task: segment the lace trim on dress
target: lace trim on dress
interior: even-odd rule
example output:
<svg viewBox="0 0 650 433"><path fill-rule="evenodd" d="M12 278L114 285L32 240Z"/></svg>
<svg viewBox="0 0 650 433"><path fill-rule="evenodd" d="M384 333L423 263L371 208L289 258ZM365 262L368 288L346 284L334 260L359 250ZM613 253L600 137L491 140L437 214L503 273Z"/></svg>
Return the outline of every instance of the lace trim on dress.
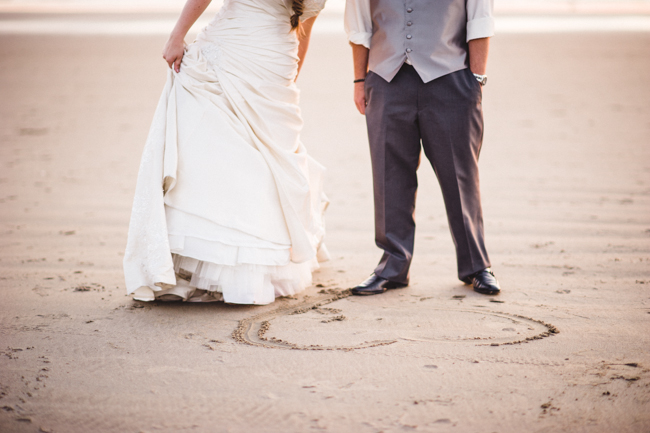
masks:
<svg viewBox="0 0 650 433"><path fill-rule="evenodd" d="M273 266L246 264L242 264L234 266L220 265L186 257L176 254L172 254L177 280L177 285L173 287L162 288L155 292L148 287L140 287L134 294L134 299L143 301L164 300L180 300L188 302L224 301L228 303L262 305L272 303L277 296L292 296L312 284L312 272L319 267L316 260L299 264L292 263L282 266Z"/></svg>
<svg viewBox="0 0 650 433"><path fill-rule="evenodd" d="M222 56L221 49L217 44L213 43L203 44L201 47L201 52L209 64L213 65L218 65Z"/></svg>

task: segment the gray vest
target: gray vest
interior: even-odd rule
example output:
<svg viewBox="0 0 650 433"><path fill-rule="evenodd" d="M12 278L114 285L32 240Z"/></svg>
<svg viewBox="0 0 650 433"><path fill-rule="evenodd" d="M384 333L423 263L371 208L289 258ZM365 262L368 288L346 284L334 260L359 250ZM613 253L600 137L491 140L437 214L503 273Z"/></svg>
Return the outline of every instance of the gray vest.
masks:
<svg viewBox="0 0 650 433"><path fill-rule="evenodd" d="M369 69L390 82L397 73L407 58L425 83L442 76L468 67L468 46L466 42L466 31L467 21L466 0L369 0L373 26L369 58Z"/></svg>

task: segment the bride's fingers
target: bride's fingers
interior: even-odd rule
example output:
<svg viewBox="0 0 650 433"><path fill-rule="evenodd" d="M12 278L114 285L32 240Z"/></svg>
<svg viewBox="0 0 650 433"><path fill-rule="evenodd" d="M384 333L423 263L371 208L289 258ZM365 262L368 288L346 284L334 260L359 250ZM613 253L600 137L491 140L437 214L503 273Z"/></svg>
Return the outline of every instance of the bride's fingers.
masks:
<svg viewBox="0 0 650 433"><path fill-rule="evenodd" d="M173 60L169 59L165 52L164 53L163 51L162 56L164 60L168 65L168 67L172 68Z"/></svg>
<svg viewBox="0 0 650 433"><path fill-rule="evenodd" d="M182 61L182 57L183 56L179 57L174 61L174 69L177 73L180 72L180 66Z"/></svg>

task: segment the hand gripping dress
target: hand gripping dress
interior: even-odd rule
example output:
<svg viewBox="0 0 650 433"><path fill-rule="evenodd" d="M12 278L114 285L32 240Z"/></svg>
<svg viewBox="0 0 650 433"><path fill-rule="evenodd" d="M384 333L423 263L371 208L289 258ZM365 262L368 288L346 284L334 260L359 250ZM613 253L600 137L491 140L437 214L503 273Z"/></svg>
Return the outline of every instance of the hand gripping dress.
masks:
<svg viewBox="0 0 650 433"><path fill-rule="evenodd" d="M322 190L323 167L309 156L300 140L302 121L298 104L299 92L294 82L297 72L297 33L291 31L292 0L226 0L217 15L186 50L179 74L170 69L166 85L156 110L141 160L124 259L124 268L127 291L137 300L180 299L187 301L222 301L240 304L269 304L278 296L292 295L311 285L311 273L328 255L323 242L324 231L323 214L328 202ZM304 19L314 16L323 8L325 0L305 0Z"/></svg>

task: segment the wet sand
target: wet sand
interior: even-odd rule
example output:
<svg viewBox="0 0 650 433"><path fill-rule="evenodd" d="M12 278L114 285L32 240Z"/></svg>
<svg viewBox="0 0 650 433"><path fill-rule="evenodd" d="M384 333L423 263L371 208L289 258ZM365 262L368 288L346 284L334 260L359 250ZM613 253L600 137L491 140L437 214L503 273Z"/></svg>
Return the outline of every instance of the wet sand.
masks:
<svg viewBox="0 0 650 433"><path fill-rule="evenodd" d="M373 242L372 189L364 120L351 104L351 57L343 35L315 35L300 81L305 126L303 140L314 157L328 167L326 189L332 202L327 214L328 246L334 258L315 274L315 285L301 295L261 307L217 304L137 303L125 295L121 263L140 154L165 77L165 66L159 55L165 36L1 36L0 175L0 291L0 431L15 432L405 432L645 432L650 430L650 140L649 33L502 35L494 37L484 101L486 132L480 163L487 245L504 293L492 298L477 294L455 278L455 257L438 186L427 160L421 161L416 246L410 287L373 297L349 297L342 291L367 277L380 255Z"/></svg>

